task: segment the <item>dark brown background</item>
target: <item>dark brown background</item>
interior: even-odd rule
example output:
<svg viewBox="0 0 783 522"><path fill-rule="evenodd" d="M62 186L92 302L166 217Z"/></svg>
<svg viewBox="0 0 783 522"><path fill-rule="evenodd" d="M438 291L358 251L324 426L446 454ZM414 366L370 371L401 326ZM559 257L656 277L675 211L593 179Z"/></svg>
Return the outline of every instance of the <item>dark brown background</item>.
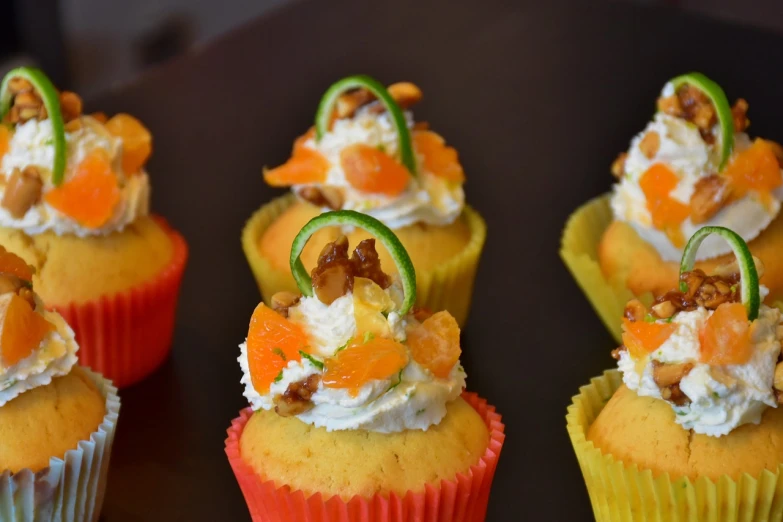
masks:
<svg viewBox="0 0 783 522"><path fill-rule="evenodd" d="M410 79L422 87L426 98L416 111L459 150L468 176L468 200L487 218L489 236L477 282L472 316L464 332L463 362L469 374L468 386L497 405L507 425L507 439L494 484L487 520L588 520L591 516L588 498L565 429L566 406L581 384L611 365L612 342L556 255L561 228L571 210L610 187L609 163L652 114L656 94L667 78L691 70L703 71L721 83L732 100L740 95L750 100L751 133L781 141L783 39L777 35L706 20L669 10L610 3L428 1L406 0L384 3L299 1L234 32L213 45L175 61L91 101L87 109L135 113L153 130L156 149L150 165L154 187L153 206L185 234L191 246L172 359L149 380L123 392L123 406L104 512L104 520L247 520L247 511L222 449L226 427L244 405L236 360L258 292L240 249L239 231L254 209L278 194L263 184L260 167L285 161L293 139L310 125L319 96L331 82L349 73L365 72L387 82Z"/></svg>

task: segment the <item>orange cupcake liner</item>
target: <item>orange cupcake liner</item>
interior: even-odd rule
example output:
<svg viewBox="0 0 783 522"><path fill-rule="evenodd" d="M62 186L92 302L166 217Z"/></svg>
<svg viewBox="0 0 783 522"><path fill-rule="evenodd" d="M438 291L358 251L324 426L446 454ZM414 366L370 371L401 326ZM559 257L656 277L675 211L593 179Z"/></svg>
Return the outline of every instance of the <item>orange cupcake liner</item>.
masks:
<svg viewBox="0 0 783 522"><path fill-rule="evenodd" d="M250 407L242 410L229 429L225 450L248 506L253 521L264 522L481 522L485 520L490 491L498 460L505 440L504 425L494 406L489 405L475 393L463 392L462 398L475 409L484 420L490 432L489 444L483 456L467 472L459 474L452 480L444 480L439 484L427 484L423 492L409 491L403 495L392 493L387 496L379 494L369 497L356 496L346 502L336 495L326 499L320 492L309 496L300 490L292 490L289 485L278 486L272 481L261 478L242 460L239 443L243 430L253 412Z"/></svg>
<svg viewBox="0 0 783 522"><path fill-rule="evenodd" d="M154 279L123 292L105 296L86 302L51 307L61 314L73 329L80 348L78 355L81 365L88 366L110 379L120 388L136 383L150 374L164 362L170 351L174 331L176 307L182 279L188 256L188 247L183 237L169 226L164 219L156 216L155 220L166 230L173 244L173 253L171 261Z"/></svg>

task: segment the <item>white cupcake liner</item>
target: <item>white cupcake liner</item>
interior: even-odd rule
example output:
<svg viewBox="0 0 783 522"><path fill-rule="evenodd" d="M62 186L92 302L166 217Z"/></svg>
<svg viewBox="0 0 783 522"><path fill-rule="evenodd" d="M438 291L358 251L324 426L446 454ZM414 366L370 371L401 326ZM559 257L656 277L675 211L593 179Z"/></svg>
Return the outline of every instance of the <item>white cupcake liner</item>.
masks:
<svg viewBox="0 0 783 522"><path fill-rule="evenodd" d="M63 458L51 457L49 467L35 473L28 468L13 474L7 470L0 474L0 521L29 522L58 521L68 522L97 521L102 507L111 451L120 407L120 400L117 394L117 388L99 374L82 367L106 399L105 407L106 413L97 430L90 435L90 439L79 442L77 448L68 451Z"/></svg>

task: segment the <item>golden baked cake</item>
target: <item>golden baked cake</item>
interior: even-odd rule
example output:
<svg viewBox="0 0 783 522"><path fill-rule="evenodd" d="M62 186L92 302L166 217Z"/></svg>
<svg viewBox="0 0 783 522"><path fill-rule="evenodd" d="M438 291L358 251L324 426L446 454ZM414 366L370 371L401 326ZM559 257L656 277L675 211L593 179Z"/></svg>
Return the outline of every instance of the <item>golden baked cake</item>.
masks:
<svg viewBox="0 0 783 522"><path fill-rule="evenodd" d="M767 268L762 282L769 290L766 301L769 305L783 300L783 269L778 257L783 245L783 223L780 212L783 197L782 148L776 143L749 135L748 103L740 98L731 105L721 86L699 72L671 78L664 86L657 101L657 111L643 130L633 138L627 151L620 154L611 167L616 179L611 195L586 204L571 216L563 236L561 255L595 308L619 340L619 330L611 318L616 317L629 297L656 297L676 283L677 266L685 244L696 231L705 226L724 226L738 233ZM697 266L707 271L726 262L731 252L722 242L709 238L698 253Z"/></svg>
<svg viewBox="0 0 783 522"><path fill-rule="evenodd" d="M102 464L108 461L119 409L116 388L99 374L76 366L78 346L73 331L57 312L47 310L34 290L32 268L16 255L0 246L0 441L0 513L11 520L63 520L82 521L95 520L100 512L108 467Z"/></svg>
<svg viewBox="0 0 783 522"><path fill-rule="evenodd" d="M760 260L754 257L740 235L724 227L705 227L696 232L685 246L677 283L648 306L635 299L628 302L622 318L622 345L611 353L617 360L620 375L609 373L583 388L569 409L568 426L598 520L616 520L612 513L626 513L622 520L639 518L674 520L724 520L726 506L735 506L748 516L742 520L779 520L783 514L783 489L776 485L783 470L783 361L781 350L783 324L780 310L761 303L768 290L758 283L764 269ZM712 237L726 241L736 258L708 273L694 267L700 246Z"/></svg>
<svg viewBox="0 0 783 522"><path fill-rule="evenodd" d="M412 83L396 83L387 88L367 76L353 76L340 80L327 90L318 108L315 126L296 140L291 157L285 164L264 171L265 182L275 187L291 187L292 195L274 200L255 213L243 230L243 247L266 304L277 291L295 291L296 286L288 270L288 255L294 237L309 219L329 210L354 210L370 215L394 230L416 264L421 305L431 309L448 309L461 325L467 319L475 274L486 234L484 222L478 214L465 204L464 190L465 174L456 151L423 122L415 122L410 108L422 98L421 90ZM369 236L349 230L333 229L316 238L316 242L344 234L352 240L360 240ZM314 269L318 251L309 247L302 256L306 268ZM383 261L389 261L388 254L379 248Z"/></svg>
<svg viewBox="0 0 783 522"><path fill-rule="evenodd" d="M261 302L253 313L239 359L244 393L251 406L230 429L227 452L254 519L297 520L297 516L278 513L276 506L288 503L287 497L306 498L308 503L336 505L381 505L400 498L413 514L424 508L434 519L483 520L491 482L504 431L492 409L474 395L464 392L466 374L460 363L460 327L448 311L431 312L416 307L416 279L414 267L400 240L378 220L352 210L323 213L309 222L293 240L290 268L300 293L281 292L272 296L270 307ZM302 262L302 252L325 226L360 227L373 236L351 247L346 235L322 244L315 268L309 272ZM384 245L397 269L392 276L376 251L376 239Z"/></svg>
<svg viewBox="0 0 783 522"><path fill-rule="evenodd" d="M35 268L34 280L43 299L62 314L72 324L81 345L80 359L124 387L146 376L164 360L170 348L177 295L188 250L182 237L149 211L150 181L145 167L152 151L152 136L139 120L125 113L109 118L103 113L83 114L81 97L71 91L58 92L41 70L23 67L8 72L0 88L0 114L5 125L0 128L0 242Z"/></svg>

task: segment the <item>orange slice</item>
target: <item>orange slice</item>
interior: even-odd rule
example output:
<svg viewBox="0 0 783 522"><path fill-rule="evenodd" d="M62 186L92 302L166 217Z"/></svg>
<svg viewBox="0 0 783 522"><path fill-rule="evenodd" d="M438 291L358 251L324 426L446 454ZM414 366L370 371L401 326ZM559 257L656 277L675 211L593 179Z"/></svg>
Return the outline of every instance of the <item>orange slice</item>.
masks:
<svg viewBox="0 0 783 522"><path fill-rule="evenodd" d="M670 197L670 193L677 185L679 180L675 173L663 164L657 163L650 167L640 178L640 186L645 195L648 209L651 215L654 227L667 233L668 237L676 247L681 247L685 244L680 225L690 216L690 206Z"/></svg>
<svg viewBox="0 0 783 522"><path fill-rule="evenodd" d="M34 311L28 302L24 298L12 293L6 313L1 336L3 364L7 367L13 366L30 355L41 343L44 338L50 331L54 330L54 326L42 316Z"/></svg>
<svg viewBox="0 0 783 522"><path fill-rule="evenodd" d="M152 137L148 129L137 119L130 115L121 113L116 115L109 120L105 125L108 131L112 134L122 139L123 147L122 165L126 176L139 172L150 156L152 151Z"/></svg>
<svg viewBox="0 0 783 522"><path fill-rule="evenodd" d="M632 322L624 317L622 339L624 345L634 359L640 359L657 350L677 329L677 325L673 324L657 323L650 323L643 321Z"/></svg>
<svg viewBox="0 0 783 522"><path fill-rule="evenodd" d="M413 359L422 366L428 369L438 378L446 378L459 359L461 353L460 342L460 329L455 319L446 311L441 311L436 313L419 325L411 329L408 333L407 343L411 351Z"/></svg>
<svg viewBox="0 0 783 522"><path fill-rule="evenodd" d="M264 179L269 185L280 187L301 184L322 183L326 180L326 176L329 168L329 163L324 156L317 151L309 148L301 147L286 163L278 167L264 171Z"/></svg>
<svg viewBox="0 0 783 522"><path fill-rule="evenodd" d="M700 361L712 365L745 364L752 356L752 346L750 336L750 327L745 306L740 303L724 303L718 307L708 319L700 334Z"/></svg>
<svg viewBox="0 0 783 522"><path fill-rule="evenodd" d="M248 362L253 386L261 394L268 392L271 384L290 360L301 361L300 350L305 352L308 343L307 336L301 326L288 320L262 303L256 307L251 319L247 339Z"/></svg>
<svg viewBox="0 0 783 522"><path fill-rule="evenodd" d="M383 151L371 146L359 143L343 148L340 155L341 165L347 180L354 188L362 192L383 194L392 197L401 193L407 185L411 175L405 167Z"/></svg>
<svg viewBox="0 0 783 522"><path fill-rule="evenodd" d="M33 270L22 258L0 246L0 273L5 274L9 274L25 281L32 282Z"/></svg>
<svg viewBox="0 0 783 522"><path fill-rule="evenodd" d="M465 180L464 170L459 162L457 152L454 148L446 146L444 139L435 132L426 130L413 132L413 141L414 147L417 153L423 156L423 165L425 169L434 175L456 183L463 183Z"/></svg>
<svg viewBox="0 0 783 522"><path fill-rule="evenodd" d="M325 361L325 370L322 381L326 387L351 389L352 393L357 393L360 387L371 380L381 380L388 379L397 374L407 365L408 361L407 351L403 345L391 339L376 337L364 342L363 336L359 336L344 349Z"/></svg>
<svg viewBox="0 0 783 522"><path fill-rule="evenodd" d="M12 133L8 126L0 124L0 162L10 148L10 142L12 135Z"/></svg>
<svg viewBox="0 0 783 522"><path fill-rule="evenodd" d="M80 224L88 228L99 228L107 223L112 216L115 208L120 199L120 191L115 173L112 171L107 154L102 149L97 149L86 157L76 168L75 175L69 180L45 194L45 201L52 207L75 220Z"/></svg>
<svg viewBox="0 0 783 522"><path fill-rule="evenodd" d="M750 190L754 190L763 194L768 193L783 184L783 180L781 176L780 167L771 144L761 139L756 139L751 147L735 155L722 173L729 179L733 188L740 197Z"/></svg>

